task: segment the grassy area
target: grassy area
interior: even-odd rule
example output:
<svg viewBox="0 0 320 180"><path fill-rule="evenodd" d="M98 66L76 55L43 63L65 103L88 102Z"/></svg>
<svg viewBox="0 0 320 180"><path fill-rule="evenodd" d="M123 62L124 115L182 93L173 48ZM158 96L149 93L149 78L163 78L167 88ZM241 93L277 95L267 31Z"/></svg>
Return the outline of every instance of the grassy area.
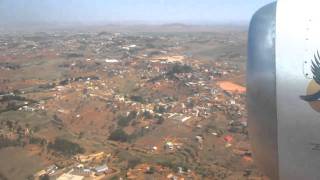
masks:
<svg viewBox="0 0 320 180"><path fill-rule="evenodd" d="M41 170L44 165L41 159L37 156L31 156L25 149L19 147L0 149L0 156L1 162L6 162L4 163L0 163L0 172L8 179L23 180L27 178L27 176L33 175L37 171Z"/></svg>

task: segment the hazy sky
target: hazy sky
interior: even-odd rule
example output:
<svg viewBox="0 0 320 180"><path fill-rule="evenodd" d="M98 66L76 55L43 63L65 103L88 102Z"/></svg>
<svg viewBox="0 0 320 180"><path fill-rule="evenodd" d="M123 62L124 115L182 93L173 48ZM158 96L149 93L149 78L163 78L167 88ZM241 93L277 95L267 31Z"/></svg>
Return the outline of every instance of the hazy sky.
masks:
<svg viewBox="0 0 320 180"><path fill-rule="evenodd" d="M37 23L41 22L82 23L124 23L128 22L135 23L153 23L157 24L168 23L190 23L194 24L229 23L244 23L248 22L253 13L262 6L274 0L0 0L0 22L5 23Z"/></svg>

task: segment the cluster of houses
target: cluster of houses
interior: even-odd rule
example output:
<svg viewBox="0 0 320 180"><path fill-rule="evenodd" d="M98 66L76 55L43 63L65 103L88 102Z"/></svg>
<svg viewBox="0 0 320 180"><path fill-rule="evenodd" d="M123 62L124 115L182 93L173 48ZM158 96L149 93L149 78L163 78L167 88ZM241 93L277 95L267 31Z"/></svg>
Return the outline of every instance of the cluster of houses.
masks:
<svg viewBox="0 0 320 180"><path fill-rule="evenodd" d="M61 180L80 180L84 179L89 180L101 179L105 176L114 172L114 170L110 168L109 167L106 163L96 163L107 159L111 155L104 152L99 152L97 153L85 155L81 154L74 156L73 160L75 160L73 164L67 167L60 168L56 165L52 165L34 174L34 178L36 179L40 179L45 176L48 176L54 179Z"/></svg>

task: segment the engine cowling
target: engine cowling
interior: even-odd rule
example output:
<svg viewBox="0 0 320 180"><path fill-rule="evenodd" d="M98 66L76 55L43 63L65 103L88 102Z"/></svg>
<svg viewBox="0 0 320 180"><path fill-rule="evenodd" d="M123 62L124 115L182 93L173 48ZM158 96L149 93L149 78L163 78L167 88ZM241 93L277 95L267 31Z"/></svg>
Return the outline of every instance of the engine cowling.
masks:
<svg viewBox="0 0 320 180"><path fill-rule="evenodd" d="M272 179L320 179L320 74L320 19L319 2L312 0L299 1L295 0L279 0L278 2L270 4L260 9L253 17L249 29L247 75L247 100L249 133L256 164Z"/></svg>

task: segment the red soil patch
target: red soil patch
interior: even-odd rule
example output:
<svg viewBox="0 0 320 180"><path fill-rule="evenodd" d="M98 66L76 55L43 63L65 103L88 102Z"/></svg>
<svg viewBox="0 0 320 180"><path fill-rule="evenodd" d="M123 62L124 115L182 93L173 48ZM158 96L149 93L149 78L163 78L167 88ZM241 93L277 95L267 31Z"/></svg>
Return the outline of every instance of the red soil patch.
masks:
<svg viewBox="0 0 320 180"><path fill-rule="evenodd" d="M226 91L236 92L240 93L244 93L246 92L246 88L237 84L227 81L221 81L216 84L222 89Z"/></svg>

